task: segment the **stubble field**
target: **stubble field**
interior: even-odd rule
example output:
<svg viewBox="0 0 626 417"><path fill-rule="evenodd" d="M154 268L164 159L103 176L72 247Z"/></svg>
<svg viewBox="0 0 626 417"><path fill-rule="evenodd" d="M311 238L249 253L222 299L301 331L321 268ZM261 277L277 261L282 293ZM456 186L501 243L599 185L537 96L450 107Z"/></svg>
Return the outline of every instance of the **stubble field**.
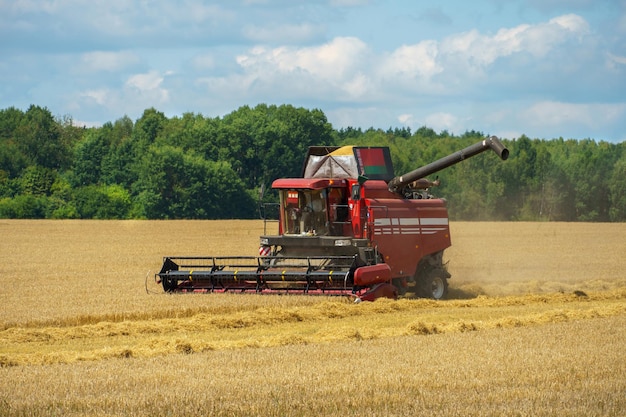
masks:
<svg viewBox="0 0 626 417"><path fill-rule="evenodd" d="M453 246L446 252L451 274L451 300L383 300L355 305L342 298L223 294L167 295L152 281L164 255L255 255L264 224L259 221L0 221L0 415L525 415L622 415L626 409L626 262L626 224L534 223L451 223Z"/></svg>

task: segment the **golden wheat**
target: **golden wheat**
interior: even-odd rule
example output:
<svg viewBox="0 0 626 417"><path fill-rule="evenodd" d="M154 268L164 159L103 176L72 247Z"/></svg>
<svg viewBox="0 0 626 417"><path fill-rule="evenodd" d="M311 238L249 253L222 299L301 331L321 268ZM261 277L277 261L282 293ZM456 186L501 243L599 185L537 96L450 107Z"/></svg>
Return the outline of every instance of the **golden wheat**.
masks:
<svg viewBox="0 0 626 417"><path fill-rule="evenodd" d="M0 365L19 365L106 359L114 356L152 357L186 351L187 353L247 347L264 347L291 344L312 344L354 339L375 339L417 334L461 332L536 325L622 315L626 313L626 291L614 291L582 299L574 295L518 296L502 298L479 297L473 300L436 302L425 300L385 300L359 305L342 301L323 300L313 305L259 307L238 311L198 313L187 317L171 318L155 318L63 326L13 327L0 331ZM234 298L238 296L218 294L215 298ZM255 296L243 295L248 299Z"/></svg>
<svg viewBox="0 0 626 417"><path fill-rule="evenodd" d="M166 255L254 255L258 249L258 236L263 233L263 221L47 221L0 220L0 282L3 289L0 293L0 300L3 310L0 326L38 324L74 324L124 320L145 317L173 317L192 314L222 301L213 298L163 296L161 288L153 283L152 275L160 269L162 257ZM450 263L452 296L457 298L472 297L479 295L506 295L550 292L597 291L626 287L626 274L623 269L623 255L626 251L626 224L534 223L483 223L459 222L451 224L453 243L446 256ZM313 300L280 298L280 303L309 303ZM249 299L234 308L239 309L249 302L268 304L268 300ZM149 291L161 294L155 298L146 294L146 277ZM239 302L229 298L225 307Z"/></svg>
<svg viewBox="0 0 626 417"><path fill-rule="evenodd" d="M494 329L477 332L435 334L427 336L406 336L372 340L354 339L332 343L287 345L283 346L192 354L181 344L180 354L148 359L114 358L108 360L37 366L0 368L0 415L127 416L132 415L171 416L213 415L217 416L394 415L400 416L433 415L498 416L502 415L565 416L595 415L620 416L626 406L626 362L622 359L626 334L626 318L622 315L608 318L558 323L547 326Z"/></svg>
<svg viewBox="0 0 626 417"><path fill-rule="evenodd" d="M621 256L626 251L625 224L452 223L453 246L445 256L450 262L452 300L384 300L356 305L343 298L225 294L166 294L151 280L164 255L254 255L264 223L257 221L32 221L0 220L0 306L0 415L362 415L453 415L621 415L626 406L626 364L622 357L626 342L626 277Z"/></svg>

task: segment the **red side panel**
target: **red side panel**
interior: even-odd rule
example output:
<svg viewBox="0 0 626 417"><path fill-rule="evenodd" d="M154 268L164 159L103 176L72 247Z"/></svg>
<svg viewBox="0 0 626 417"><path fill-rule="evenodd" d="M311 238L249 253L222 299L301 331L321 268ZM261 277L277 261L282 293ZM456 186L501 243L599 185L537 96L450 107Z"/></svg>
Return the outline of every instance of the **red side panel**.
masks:
<svg viewBox="0 0 626 417"><path fill-rule="evenodd" d="M354 281L355 285L360 286L370 286L379 283L389 281L391 278L391 270L389 265L383 263L369 266L365 266L357 268L354 274Z"/></svg>
<svg viewBox="0 0 626 417"><path fill-rule="evenodd" d="M444 201L437 199L413 200L400 200L378 199L368 201L370 216L368 220L371 241L378 246L379 252L383 255L385 263L390 265L392 278L412 276L415 272L419 261L426 255L438 252L451 246L448 216Z"/></svg>
<svg viewBox="0 0 626 417"><path fill-rule="evenodd" d="M394 299L394 300L398 298L398 290L393 284L387 283L381 283L374 286L365 293L357 298L361 301L374 301L379 298L385 298Z"/></svg>

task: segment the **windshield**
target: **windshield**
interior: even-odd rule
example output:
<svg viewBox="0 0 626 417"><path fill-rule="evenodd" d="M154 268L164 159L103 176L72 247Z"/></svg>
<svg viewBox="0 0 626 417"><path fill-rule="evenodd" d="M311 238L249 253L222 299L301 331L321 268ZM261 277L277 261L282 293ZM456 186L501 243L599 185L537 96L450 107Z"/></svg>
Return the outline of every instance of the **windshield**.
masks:
<svg viewBox="0 0 626 417"><path fill-rule="evenodd" d="M326 202L326 190L281 190L281 205L283 213L282 217L284 234L309 235L324 235L328 234L328 226Z"/></svg>

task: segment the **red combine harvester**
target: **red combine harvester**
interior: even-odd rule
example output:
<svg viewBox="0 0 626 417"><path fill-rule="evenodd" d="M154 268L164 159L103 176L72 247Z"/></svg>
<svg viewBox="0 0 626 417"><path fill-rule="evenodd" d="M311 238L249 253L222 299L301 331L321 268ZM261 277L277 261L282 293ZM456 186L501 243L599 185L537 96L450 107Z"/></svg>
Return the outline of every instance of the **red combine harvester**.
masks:
<svg viewBox="0 0 626 417"><path fill-rule="evenodd" d="M167 292L218 292L293 293L354 296L356 301L371 300L381 297L395 298L408 292L421 297L440 299L447 295L449 275L443 262L443 251L451 245L448 214L445 200L429 195L429 188L439 183L426 180L427 176L491 148L503 161L508 158L508 150L494 135L478 143L401 176L394 176L389 150L385 147L311 147L306 157L301 178L276 179L271 186L280 194L278 235L261 235L259 256L207 257L165 257L161 271L154 276Z"/></svg>

